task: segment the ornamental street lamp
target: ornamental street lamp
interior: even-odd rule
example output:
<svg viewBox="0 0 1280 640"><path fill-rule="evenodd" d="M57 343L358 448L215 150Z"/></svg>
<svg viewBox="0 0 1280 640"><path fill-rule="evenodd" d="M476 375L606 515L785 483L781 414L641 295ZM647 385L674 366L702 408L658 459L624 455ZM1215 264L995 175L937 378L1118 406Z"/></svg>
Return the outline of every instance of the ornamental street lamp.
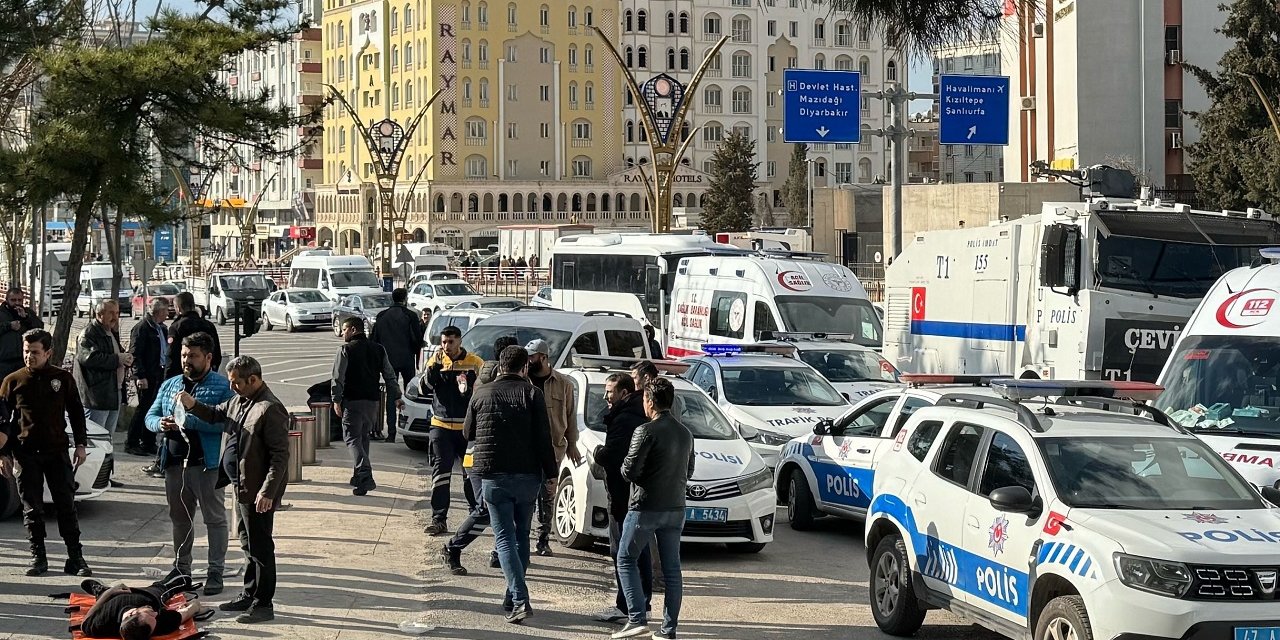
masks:
<svg viewBox="0 0 1280 640"><path fill-rule="evenodd" d="M640 85L611 42L598 27L592 27L617 62L627 83L646 133L653 162L654 183L644 180L653 213L652 229L654 233L667 233L671 229L673 186L675 174L681 160L694 136L695 130L684 131L684 118L693 101L685 98L695 93L704 73L723 45L730 39L724 35L708 52L687 87L666 73L657 75Z"/></svg>
<svg viewBox="0 0 1280 640"><path fill-rule="evenodd" d="M325 85L347 111L360 134L373 162L379 201L379 235L382 239L379 259L384 289L390 292L394 278L391 267L392 251L397 233L384 227L392 226L395 215L394 189L398 178L403 153L417 128L437 97L443 93L443 88L436 91L425 103L410 123L407 130L390 117L373 123L367 127L362 123L358 114L345 98L340 91L331 85Z"/></svg>

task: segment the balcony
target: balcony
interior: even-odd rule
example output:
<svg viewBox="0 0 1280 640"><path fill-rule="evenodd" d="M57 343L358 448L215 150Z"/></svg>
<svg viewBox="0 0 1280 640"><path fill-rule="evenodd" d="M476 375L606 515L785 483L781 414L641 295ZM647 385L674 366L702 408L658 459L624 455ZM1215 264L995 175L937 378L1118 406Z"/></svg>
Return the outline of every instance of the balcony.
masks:
<svg viewBox="0 0 1280 640"><path fill-rule="evenodd" d="M509 23L508 26L508 32L510 32L514 33L518 31L518 29L517 25L513 23Z"/></svg>
<svg viewBox="0 0 1280 640"><path fill-rule="evenodd" d="M571 146L575 148L588 148L592 146L592 140L588 138L586 139L580 138L576 138L571 141Z"/></svg>
<svg viewBox="0 0 1280 640"><path fill-rule="evenodd" d="M835 44L837 45L835 46L846 47L852 46L853 43L852 38L849 34L837 34Z"/></svg>
<svg viewBox="0 0 1280 640"><path fill-rule="evenodd" d="M815 37L811 39L810 46L826 47L826 41L825 37Z"/></svg>
<svg viewBox="0 0 1280 640"><path fill-rule="evenodd" d="M870 49L870 45L869 40L858 40L856 46L857 49Z"/></svg>
<svg viewBox="0 0 1280 640"><path fill-rule="evenodd" d="M303 158L301 157L297 159L297 164L298 168L306 170L319 170L323 169L323 160L316 158Z"/></svg>
<svg viewBox="0 0 1280 640"><path fill-rule="evenodd" d="M700 112L707 114L719 114L723 112L723 108L721 104L703 104Z"/></svg>
<svg viewBox="0 0 1280 640"><path fill-rule="evenodd" d="M826 143L816 143L808 145L810 151L817 153L825 153L830 151L830 144Z"/></svg>
<svg viewBox="0 0 1280 640"><path fill-rule="evenodd" d="M483 31L487 31L488 29L488 25L487 21L483 21L478 23L478 30Z"/></svg>
<svg viewBox="0 0 1280 640"><path fill-rule="evenodd" d="M311 94L298 95L298 102L301 104L314 107L319 106L323 103L323 98L321 95Z"/></svg>
<svg viewBox="0 0 1280 640"><path fill-rule="evenodd" d="M478 63L478 68L481 70L489 70L489 60L480 60Z"/></svg>
<svg viewBox="0 0 1280 640"><path fill-rule="evenodd" d="M489 98L481 98L479 101L479 108L488 108L490 104Z"/></svg>
<svg viewBox="0 0 1280 640"><path fill-rule="evenodd" d="M471 136L466 136L464 142L465 146L479 147L486 146L487 138L483 137Z"/></svg>
<svg viewBox="0 0 1280 640"><path fill-rule="evenodd" d="M576 101L571 101L568 103L570 111L571 110L577 110L579 107L579 103Z"/></svg>
<svg viewBox="0 0 1280 640"><path fill-rule="evenodd" d="M584 65L584 72L587 73L593 73L594 71L594 65L589 63Z"/></svg>
<svg viewBox="0 0 1280 640"><path fill-rule="evenodd" d="M469 59L463 59L459 65L464 69L468 69L472 68L472 61Z"/></svg>
<svg viewBox="0 0 1280 640"><path fill-rule="evenodd" d="M594 110L594 102L588 101L589 102L585 102L585 109L588 110Z"/></svg>
<svg viewBox="0 0 1280 640"><path fill-rule="evenodd" d="M550 29L548 25L540 25L540 33L543 34L549 34Z"/></svg>
<svg viewBox="0 0 1280 640"><path fill-rule="evenodd" d="M577 26L569 26L567 29L569 35L578 35L579 31Z"/></svg>
<svg viewBox="0 0 1280 640"><path fill-rule="evenodd" d="M568 67L568 71L572 73L576 73L578 70L578 65L576 64L569 64Z"/></svg>
<svg viewBox="0 0 1280 640"><path fill-rule="evenodd" d="M321 62L299 62L297 66L299 73L307 74L312 73L318 74L322 72L323 66Z"/></svg>
<svg viewBox="0 0 1280 640"><path fill-rule="evenodd" d="M322 39L322 30L318 27L311 27L299 31L294 37L296 40L320 42Z"/></svg>
<svg viewBox="0 0 1280 640"><path fill-rule="evenodd" d="M471 20L464 20L460 22L460 28L464 30L470 30L472 26Z"/></svg>
<svg viewBox="0 0 1280 640"><path fill-rule="evenodd" d="M718 67L710 67L705 70L704 77L718 78L722 77L722 68Z"/></svg>
<svg viewBox="0 0 1280 640"><path fill-rule="evenodd" d="M707 140L705 139L701 141L700 148L707 151L713 151L718 150L723 141L719 140Z"/></svg>

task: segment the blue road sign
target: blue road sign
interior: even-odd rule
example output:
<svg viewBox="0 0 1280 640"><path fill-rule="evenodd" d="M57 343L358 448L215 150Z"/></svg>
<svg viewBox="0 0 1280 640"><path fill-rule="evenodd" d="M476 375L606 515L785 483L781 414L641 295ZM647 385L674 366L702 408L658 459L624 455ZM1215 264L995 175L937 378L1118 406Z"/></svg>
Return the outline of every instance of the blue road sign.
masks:
<svg viewBox="0 0 1280 640"><path fill-rule="evenodd" d="M173 250L174 246L173 228L167 226L156 229L153 237L154 259L161 261L170 261L174 260Z"/></svg>
<svg viewBox="0 0 1280 640"><path fill-rule="evenodd" d="M784 110L783 141L790 143L859 143L861 93L859 72L850 71L796 69L785 69L784 74Z"/></svg>
<svg viewBox="0 0 1280 640"><path fill-rule="evenodd" d="M939 143L944 144L969 144L1008 145L1009 135L1010 78L1005 76L942 75L940 79L940 132Z"/></svg>

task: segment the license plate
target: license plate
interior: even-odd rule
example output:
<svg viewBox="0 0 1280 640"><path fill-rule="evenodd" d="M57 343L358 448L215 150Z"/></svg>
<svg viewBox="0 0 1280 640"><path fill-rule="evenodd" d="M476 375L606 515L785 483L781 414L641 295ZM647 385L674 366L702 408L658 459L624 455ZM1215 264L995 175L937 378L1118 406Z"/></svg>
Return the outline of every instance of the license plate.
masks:
<svg viewBox="0 0 1280 640"><path fill-rule="evenodd" d="M1234 640L1280 640L1280 627L1236 627L1234 630Z"/></svg>
<svg viewBox="0 0 1280 640"><path fill-rule="evenodd" d="M686 509L686 520L698 522L717 522L724 523L728 522L728 509L724 508L702 508L690 507Z"/></svg>
<svg viewBox="0 0 1280 640"><path fill-rule="evenodd" d="M315 317L318 320L329 320L331 317L331 315L326 313L324 314L315 314L314 318Z"/></svg>

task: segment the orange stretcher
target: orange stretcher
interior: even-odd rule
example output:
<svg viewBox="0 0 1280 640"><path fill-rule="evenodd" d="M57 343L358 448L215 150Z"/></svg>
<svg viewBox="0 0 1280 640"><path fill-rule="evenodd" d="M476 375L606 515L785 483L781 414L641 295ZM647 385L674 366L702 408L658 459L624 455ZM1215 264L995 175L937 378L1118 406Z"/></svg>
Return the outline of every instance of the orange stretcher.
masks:
<svg viewBox="0 0 1280 640"><path fill-rule="evenodd" d="M81 593L72 593L67 611L70 615L69 624L73 640L120 640L118 639L98 639L87 636L80 631L80 627L87 613L96 601L94 596ZM200 637L204 634L198 630L194 620L187 620L177 631L167 634L153 636L153 640L186 640ZM182 594L176 594L166 604L167 608L176 609L185 604L187 598Z"/></svg>

